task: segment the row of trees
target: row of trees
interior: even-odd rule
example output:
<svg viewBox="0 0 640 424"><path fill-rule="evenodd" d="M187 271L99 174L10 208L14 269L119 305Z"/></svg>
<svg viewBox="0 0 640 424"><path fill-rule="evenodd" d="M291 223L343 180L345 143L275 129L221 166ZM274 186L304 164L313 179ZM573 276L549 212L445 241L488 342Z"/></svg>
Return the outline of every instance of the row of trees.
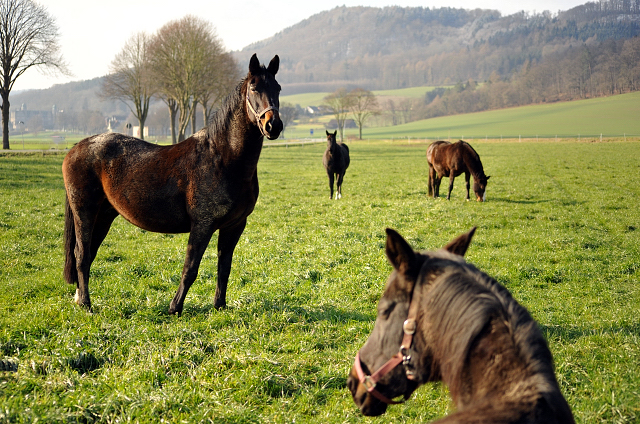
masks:
<svg viewBox="0 0 640 424"><path fill-rule="evenodd" d="M152 98L161 99L166 105L169 112L172 141L174 144L186 138L187 129L190 123L193 132L196 128L195 117L197 106L201 105L204 122L208 122L209 116L213 110L237 83L240 77L237 63L229 53L224 50L210 23L194 16L188 15L181 19L169 22L152 35L141 32L132 36L111 63L109 75L105 78L101 95L105 98L122 100L129 106L133 114L139 122L140 128L144 128Z"/></svg>
<svg viewBox="0 0 640 424"><path fill-rule="evenodd" d="M416 120L439 116L473 112L547 102L563 101L598 97L640 90L640 37L626 40L610 40L595 46L584 45L564 53L548 57L539 63L533 62L527 63L520 72L506 79L499 77L495 72L482 86L470 81L464 84L460 83L447 90L441 89L427 94L424 102L419 102L414 105Z"/></svg>
<svg viewBox="0 0 640 424"><path fill-rule="evenodd" d="M351 115L359 129L359 139L362 139L362 129L366 121L371 117L379 114L379 105L376 96L370 91L362 88L358 88L348 91L344 88L340 88L324 98L325 105L334 116L337 122L337 126L341 141L343 141L345 121Z"/></svg>

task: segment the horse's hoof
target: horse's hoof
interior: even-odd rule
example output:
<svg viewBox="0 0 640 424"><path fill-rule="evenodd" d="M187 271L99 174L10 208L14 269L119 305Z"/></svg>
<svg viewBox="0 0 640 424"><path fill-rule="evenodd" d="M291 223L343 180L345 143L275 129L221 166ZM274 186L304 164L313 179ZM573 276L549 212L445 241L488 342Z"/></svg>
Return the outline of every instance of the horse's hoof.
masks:
<svg viewBox="0 0 640 424"><path fill-rule="evenodd" d="M86 299L79 294L79 290L77 289L75 294L74 297L74 302L79 306L86 309L90 312L92 312L92 310L91 303L89 299Z"/></svg>
<svg viewBox="0 0 640 424"><path fill-rule="evenodd" d="M226 309L227 305L226 306L226 302L217 302L215 304L214 302L214 307L217 311L218 310Z"/></svg>

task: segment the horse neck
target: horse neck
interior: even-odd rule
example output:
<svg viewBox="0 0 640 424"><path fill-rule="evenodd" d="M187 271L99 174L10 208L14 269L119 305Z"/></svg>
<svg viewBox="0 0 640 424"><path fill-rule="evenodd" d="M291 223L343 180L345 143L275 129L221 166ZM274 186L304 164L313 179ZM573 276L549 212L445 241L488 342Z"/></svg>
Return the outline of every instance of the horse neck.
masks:
<svg viewBox="0 0 640 424"><path fill-rule="evenodd" d="M256 125L251 122L245 106L246 88L244 79L227 98L212 119L209 125L209 141L216 145L216 150L222 153L227 162L242 161L245 168L251 173L255 170L262 148L264 137Z"/></svg>
<svg viewBox="0 0 640 424"><path fill-rule="evenodd" d="M482 164L479 157L473 148L469 145L467 145L467 149L463 154L463 160L467 168L476 181L484 176L484 172Z"/></svg>

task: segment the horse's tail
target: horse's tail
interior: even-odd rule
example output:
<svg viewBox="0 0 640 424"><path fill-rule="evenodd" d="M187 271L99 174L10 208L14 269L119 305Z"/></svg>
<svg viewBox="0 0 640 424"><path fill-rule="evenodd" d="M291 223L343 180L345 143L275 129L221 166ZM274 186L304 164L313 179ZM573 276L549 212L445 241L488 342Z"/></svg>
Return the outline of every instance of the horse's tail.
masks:
<svg viewBox="0 0 640 424"><path fill-rule="evenodd" d="M64 265L63 276L67 283L72 284L76 284L78 280L75 253L76 237L73 213L69 201L68 196L65 192L65 212L64 235L64 247L65 261Z"/></svg>

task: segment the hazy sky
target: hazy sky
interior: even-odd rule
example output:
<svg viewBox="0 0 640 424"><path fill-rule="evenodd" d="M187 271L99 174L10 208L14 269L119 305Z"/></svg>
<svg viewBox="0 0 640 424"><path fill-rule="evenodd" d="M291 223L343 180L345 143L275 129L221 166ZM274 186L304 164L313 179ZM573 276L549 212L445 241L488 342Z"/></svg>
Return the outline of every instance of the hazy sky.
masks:
<svg viewBox="0 0 640 424"><path fill-rule="evenodd" d="M85 0L34 0L39 4L44 5L57 24L60 36L59 40L64 58L74 76L70 77L54 77L43 75L37 69L30 69L17 80L13 90L47 88L55 84L100 77L108 73L109 64L130 37L141 30L151 34L168 22L191 14L211 22L225 47L230 50L238 50L254 42L265 39L317 13L341 6L418 6L434 8L447 7L470 9L478 8L499 10L504 16L523 10L534 12L567 10L588 0L530 0L526 2L507 0L341 0L310 1L306 0L114 0L105 1Z"/></svg>

